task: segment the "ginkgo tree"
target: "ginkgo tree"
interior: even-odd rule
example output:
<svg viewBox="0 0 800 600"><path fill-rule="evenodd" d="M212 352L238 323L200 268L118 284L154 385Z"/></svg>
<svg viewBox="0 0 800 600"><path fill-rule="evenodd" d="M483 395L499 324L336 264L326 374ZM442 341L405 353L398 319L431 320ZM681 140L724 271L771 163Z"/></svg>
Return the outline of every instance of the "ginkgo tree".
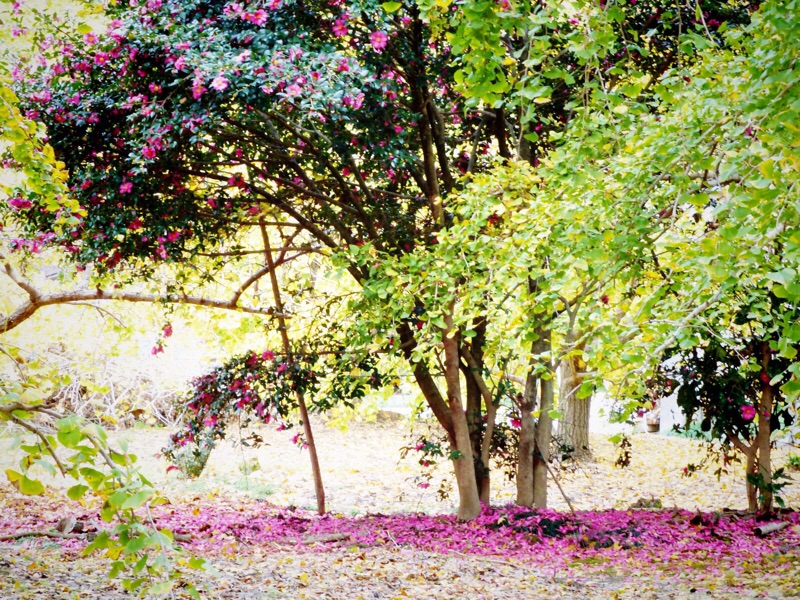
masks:
<svg viewBox="0 0 800 600"><path fill-rule="evenodd" d="M632 398L626 412L638 407L647 376L668 350L712 352L715 340L736 349L735 339L744 326L760 349L740 362L741 377L756 376L758 394L730 396L739 414L749 416L753 444L746 448L724 426L716 431L747 454L750 508L756 510L754 487L762 489L760 511L771 511L770 433L795 409L800 385L797 362L798 260L798 146L797 23L785 16L797 12L796 2L765 3L747 28L725 32L724 42L699 60L668 71L654 86L654 109L624 103L625 111L586 110L570 132L571 138L550 153L535 172L527 173L519 164L478 177L461 197L463 218L443 236L442 250L471 267L471 278L486 274L481 290L494 285L498 297L524 288L524 275L548 263L538 294L519 301L533 312L563 313L562 336L591 328L583 351L593 376L586 380L585 387L615 381L614 393ZM582 283L600 286L580 303L569 293ZM462 310L471 315L475 296L459 294ZM536 325L517 318L516 329L521 334ZM706 51L711 41L693 37L691 42ZM685 382L685 387L713 387L710 381Z"/></svg>

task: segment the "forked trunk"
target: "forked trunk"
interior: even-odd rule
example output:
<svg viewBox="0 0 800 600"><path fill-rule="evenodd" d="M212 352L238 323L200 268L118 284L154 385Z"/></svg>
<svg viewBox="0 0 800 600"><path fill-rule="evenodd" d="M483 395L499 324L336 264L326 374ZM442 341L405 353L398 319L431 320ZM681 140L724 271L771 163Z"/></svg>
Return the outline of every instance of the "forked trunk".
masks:
<svg viewBox="0 0 800 600"><path fill-rule="evenodd" d="M442 332L442 340L444 352L444 364L448 403L453 425L455 446L451 450L459 497L457 517L460 521L472 520L480 514L481 507L475 474L471 438L461 397L459 344L456 330L453 325L452 305L444 319L446 325Z"/></svg>
<svg viewBox="0 0 800 600"><path fill-rule="evenodd" d="M521 506L546 506L547 464L549 457L549 445L552 434L552 420L549 414L553 407L553 377L541 377L543 363L547 368L548 373L552 373L550 358L546 357L551 347L550 330L537 329L538 339L533 342L531 348L531 357L526 378L525 390L519 402L521 426L517 462L517 504ZM537 407L537 399L539 403L539 420L535 421L532 413Z"/></svg>
<svg viewBox="0 0 800 600"><path fill-rule="evenodd" d="M536 406L538 391L538 379L531 368L526 377L524 393L518 399L518 406L520 414L520 427L516 479L516 504L525 507L532 507L534 503L534 458L536 427L533 412Z"/></svg>

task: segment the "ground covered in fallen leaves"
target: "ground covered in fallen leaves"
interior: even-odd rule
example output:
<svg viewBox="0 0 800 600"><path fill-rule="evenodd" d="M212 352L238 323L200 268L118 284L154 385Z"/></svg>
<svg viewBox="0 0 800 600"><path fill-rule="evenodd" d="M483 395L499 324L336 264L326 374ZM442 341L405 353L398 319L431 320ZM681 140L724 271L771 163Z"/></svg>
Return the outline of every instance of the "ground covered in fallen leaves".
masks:
<svg viewBox="0 0 800 600"><path fill-rule="evenodd" d="M631 466L623 471L613 466L617 451L603 438L593 438L595 458L555 473L577 512L571 513L554 485L551 490L552 511L531 511L508 505L514 491L510 483L496 480L493 505L472 523L458 524L452 515L452 501L439 502L436 490L450 477L446 469L436 471L430 487L422 487L415 455L399 461L399 448L408 443L406 426L395 422L354 426L347 434L318 424L318 441L331 514L320 517L308 509L314 504L306 455L274 432L264 431L268 446L255 451L228 444L213 454L208 471L193 483L165 470L166 464L154 455L166 439L165 431L127 431L120 434L141 457L143 468L171 501L153 513L159 525L191 538L183 545L189 553L208 558L216 573L190 573L208 598L497 598L800 598L800 515L790 509L800 506L800 486L797 481L783 491L790 510L776 517L789 525L760 539L753 530L762 524L736 510L744 505L741 469L717 480L710 471L683 477L683 466L699 460L698 445L683 439L643 434L634 436ZM0 542L0 598L126 598L117 581L105 579L108 563L101 555L79 558L84 539L27 538ZM0 535L52 528L64 516L74 517L88 531L101 527L96 504L64 501L57 486L43 497L23 497L6 484L0 485ZM11 455L2 455L3 468L13 462ZM786 453L777 452L778 466Z"/></svg>

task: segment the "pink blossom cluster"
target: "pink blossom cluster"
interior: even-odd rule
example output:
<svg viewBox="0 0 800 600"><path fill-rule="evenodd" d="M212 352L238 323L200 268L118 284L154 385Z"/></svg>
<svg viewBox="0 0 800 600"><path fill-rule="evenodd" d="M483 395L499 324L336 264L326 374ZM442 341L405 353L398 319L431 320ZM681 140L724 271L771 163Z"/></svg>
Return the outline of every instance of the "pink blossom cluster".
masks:
<svg viewBox="0 0 800 600"><path fill-rule="evenodd" d="M32 238L14 238L9 241L9 248L13 251L27 251L33 254L37 254L41 252L47 244L55 239L55 234L52 232L40 232L35 234Z"/></svg>

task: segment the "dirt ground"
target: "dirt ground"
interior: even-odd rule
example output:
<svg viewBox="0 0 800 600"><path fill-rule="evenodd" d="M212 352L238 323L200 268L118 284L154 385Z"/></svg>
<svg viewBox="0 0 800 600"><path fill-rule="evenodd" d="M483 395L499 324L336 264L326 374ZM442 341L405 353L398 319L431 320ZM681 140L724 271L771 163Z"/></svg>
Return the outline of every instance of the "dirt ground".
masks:
<svg viewBox="0 0 800 600"><path fill-rule="evenodd" d="M641 498L660 500L663 507L711 510L746 507L743 467L736 464L718 480L711 469L684 476L683 470L688 464L699 462L703 451L698 443L682 438L643 433L632 436L631 464L626 470L614 467L619 450L604 436L592 436L593 460L576 463L565 462L562 469L554 468L555 475L576 510L623 509L635 503ZM447 460L435 469L429 487L420 487L424 482L418 454L413 451L401 460L401 449L410 443L408 424L391 413L383 413L377 422L352 424L346 432L314 421L314 429L329 511L346 515L355 515L373 512L415 512L440 513L453 511L455 498L440 500L438 492L442 484L446 488L452 484L452 470ZM308 453L289 442L294 432L277 432L273 427L262 427L257 430L267 442L260 449L245 448L235 443L236 433L212 453L205 471L198 480L188 481L175 471L166 473L166 462L157 456L158 450L166 444L169 432L162 430L128 430L116 434L128 441L131 451L139 455L145 473L171 494L224 493L266 499L277 505L313 509L315 505ZM492 481L492 504L502 505L514 501L515 486L498 470ZM795 471L794 482L782 491L787 505L800 508L800 471ZM568 510L566 502L554 484L549 487L549 505L558 510ZM785 464L787 450L775 450L775 467ZM261 467L248 475L243 475L242 466L256 460Z"/></svg>
<svg viewBox="0 0 800 600"><path fill-rule="evenodd" d="M206 587L203 597L240 599L283 598L442 598L511 600L525 598L732 598L732 588L707 585L698 590L692 579L657 569L621 576L611 571L578 578L556 571L548 572L505 560L463 555L445 555L399 547L393 548L333 549L324 553L308 553L290 548L250 547L211 559L217 574L199 576ZM707 471L683 477L684 466L699 459L697 444L685 439L648 434L634 435L630 468L620 469L613 465L618 451L604 436L592 437L594 458L554 472L576 510L625 509L641 500L658 500L663 507L712 510L745 506L742 466L719 478ZM376 423L355 423L346 432L314 422L329 511L346 517L374 513L411 512L452 513L455 498L439 500L438 488L452 479L448 463L436 469L430 487L419 487L421 470L414 452L402 460L399 451L410 442L407 423L384 413ZM253 502L311 510L315 507L308 455L289 441L294 432L278 432L268 427L259 429L267 444L256 450L228 441L215 450L201 478L188 481L175 471L168 472L159 451L167 442L168 430L135 429L114 433L112 438L127 440L131 452L139 455L143 471L173 503ZM0 543L0 598L125 598L118 585L105 579L104 559L94 557L78 559L50 541ZM800 567L790 580L774 587L754 585L736 589L735 598L800 598ZM514 486L498 474L493 481L492 504L501 505L513 500ZM787 505L800 509L800 473L795 472L795 481L783 491ZM0 511L11 511L20 500L5 483L0 485ZM54 496L43 505L45 521L60 519L61 500ZM550 505L564 511L567 505L555 485L550 485ZM7 469L17 461L3 439L0 466ZM242 466L256 460L260 468L246 475ZM786 450L776 451L776 466L785 461Z"/></svg>

